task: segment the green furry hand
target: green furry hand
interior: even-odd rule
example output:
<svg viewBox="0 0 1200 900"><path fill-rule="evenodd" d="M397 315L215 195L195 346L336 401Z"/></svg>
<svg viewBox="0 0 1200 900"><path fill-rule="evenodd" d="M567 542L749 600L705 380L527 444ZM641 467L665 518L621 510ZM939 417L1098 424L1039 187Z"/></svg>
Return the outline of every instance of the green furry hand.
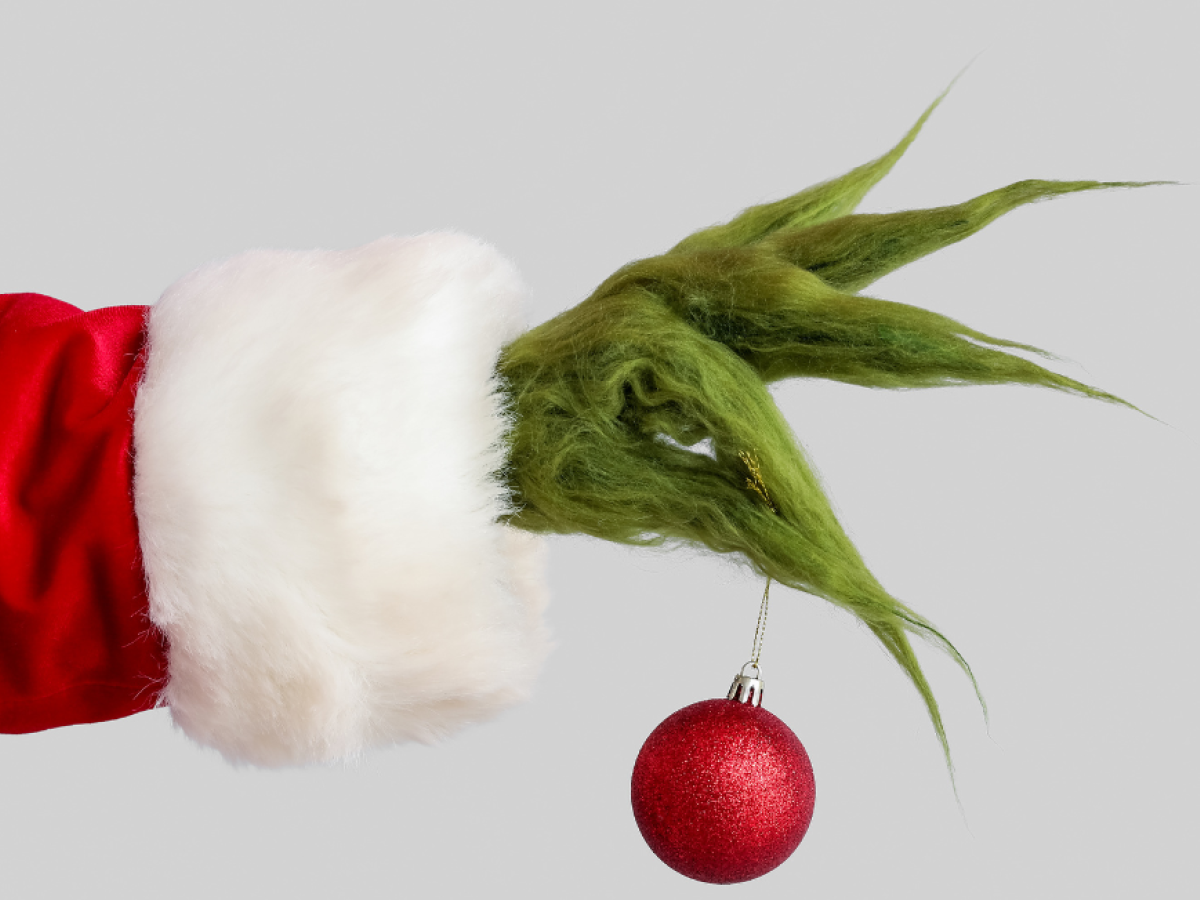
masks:
<svg viewBox="0 0 1200 900"><path fill-rule="evenodd" d="M579 533L635 545L680 540L743 556L764 576L835 603L863 621L901 665L923 698L949 762L949 751L937 704L908 639L914 633L944 648L970 676L965 660L929 622L889 594L874 578L839 523L804 453L767 390L768 382L789 377L818 377L878 388L914 388L961 384L1021 383L1039 385L1117 403L1122 400L1006 352L1005 347L1040 353L1036 348L984 335L942 315L856 293L887 273L970 235L1017 206L1063 194L1136 183L1023 181L951 207L875 215L851 215L861 198L895 165L939 102L940 96L895 148L877 160L776 203L750 208L729 223L696 232L663 255L632 263L614 274L582 303L519 337L504 349L497 368L513 414L506 479L514 501L510 524L535 532ZM756 454L779 513L775 514L746 486L745 450ZM687 449L708 440L712 455Z"/></svg>

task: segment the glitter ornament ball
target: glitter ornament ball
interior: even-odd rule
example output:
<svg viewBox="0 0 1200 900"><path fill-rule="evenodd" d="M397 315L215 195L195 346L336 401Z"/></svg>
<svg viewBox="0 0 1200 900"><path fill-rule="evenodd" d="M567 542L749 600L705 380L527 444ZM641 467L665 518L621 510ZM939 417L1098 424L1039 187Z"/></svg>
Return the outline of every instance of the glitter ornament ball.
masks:
<svg viewBox="0 0 1200 900"><path fill-rule="evenodd" d="M753 880L776 868L794 852L808 829L815 803L815 783L810 760L800 740L780 719L758 706L729 699L714 699L687 706L664 720L647 739L638 756L632 776L632 806L637 825L651 850L667 865L686 876L704 882L724 884Z"/></svg>

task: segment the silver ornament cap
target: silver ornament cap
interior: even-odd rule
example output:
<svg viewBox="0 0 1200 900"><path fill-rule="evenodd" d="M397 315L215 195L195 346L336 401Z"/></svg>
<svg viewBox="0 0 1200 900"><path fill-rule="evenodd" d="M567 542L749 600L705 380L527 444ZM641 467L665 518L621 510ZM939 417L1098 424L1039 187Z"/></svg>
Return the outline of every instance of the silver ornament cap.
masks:
<svg viewBox="0 0 1200 900"><path fill-rule="evenodd" d="M735 677L727 694L727 699L749 704L754 707L761 706L765 683L761 677L762 673L757 663L747 662ZM746 674L747 667L753 667L755 675L751 676Z"/></svg>

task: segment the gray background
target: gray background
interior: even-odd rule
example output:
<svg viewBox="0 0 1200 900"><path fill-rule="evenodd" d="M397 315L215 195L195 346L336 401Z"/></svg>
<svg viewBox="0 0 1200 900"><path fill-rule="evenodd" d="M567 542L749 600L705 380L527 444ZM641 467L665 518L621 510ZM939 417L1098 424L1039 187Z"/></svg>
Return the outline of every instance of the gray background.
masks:
<svg viewBox="0 0 1200 900"><path fill-rule="evenodd" d="M147 303L195 265L254 246L348 248L382 235L453 226L487 238L518 262L530 286L532 322L572 305L622 262L661 251L693 229L841 172L886 150L965 63L980 55L905 159L862 208L872 211L947 204L1025 177L1198 180L1196 23L1182 2L639 3L5 3L0 9L0 291L38 290L84 307ZM974 238L880 281L873 294L925 306L1063 355L1062 370L1128 398L1164 421L1031 388L978 388L892 394L821 383L784 384L775 394L825 479L848 528L883 583L943 628L974 665L992 710L989 732L964 678L936 653L922 655L943 706L958 768L960 810L917 695L863 629L817 599L779 590L767 634L768 705L807 743L820 784L815 822L796 856L771 876L734 890L759 897L1170 897L1192 895L1198 827L1194 556L1197 533L1196 248L1200 193L1182 186L1071 197L1016 212ZM675 708L722 692L749 650L761 584L741 568L691 552L636 552L576 537L552 544L554 655L531 703L439 747L407 746L375 754L356 770L237 771L172 730L167 713L0 740L0 892L6 897L111 897L692 896L714 890L671 873L643 846L629 811L628 775L642 739Z"/></svg>

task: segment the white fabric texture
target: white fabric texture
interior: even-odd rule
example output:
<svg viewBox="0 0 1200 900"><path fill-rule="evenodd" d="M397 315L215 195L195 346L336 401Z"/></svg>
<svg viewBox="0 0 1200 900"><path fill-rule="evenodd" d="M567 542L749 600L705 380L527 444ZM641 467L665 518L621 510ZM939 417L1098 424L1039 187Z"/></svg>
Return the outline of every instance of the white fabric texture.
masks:
<svg viewBox="0 0 1200 900"><path fill-rule="evenodd" d="M410 238L386 238L352 251L254 251L198 269L172 286L148 313L148 358L134 409L135 498L152 620L170 639L169 679L162 696L179 727L234 762L285 765L352 759L368 748L410 740L433 741L525 698L548 650L542 540L497 522L508 500L495 475L504 463L505 412L493 371L501 344L519 334L522 288L515 268L490 246L462 234L436 233Z"/></svg>

